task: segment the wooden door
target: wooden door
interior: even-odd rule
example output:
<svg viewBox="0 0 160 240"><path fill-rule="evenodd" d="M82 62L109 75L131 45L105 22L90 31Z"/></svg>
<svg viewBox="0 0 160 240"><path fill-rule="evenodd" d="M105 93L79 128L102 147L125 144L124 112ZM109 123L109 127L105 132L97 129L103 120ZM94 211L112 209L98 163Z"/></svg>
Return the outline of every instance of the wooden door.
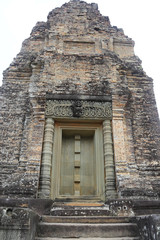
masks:
<svg viewBox="0 0 160 240"><path fill-rule="evenodd" d="M72 197L73 196L94 196L97 194L96 189L96 169L95 144L95 131L89 131L85 130L81 131L75 130L63 130L62 135L62 141L60 171L60 185L59 194L62 196Z"/></svg>

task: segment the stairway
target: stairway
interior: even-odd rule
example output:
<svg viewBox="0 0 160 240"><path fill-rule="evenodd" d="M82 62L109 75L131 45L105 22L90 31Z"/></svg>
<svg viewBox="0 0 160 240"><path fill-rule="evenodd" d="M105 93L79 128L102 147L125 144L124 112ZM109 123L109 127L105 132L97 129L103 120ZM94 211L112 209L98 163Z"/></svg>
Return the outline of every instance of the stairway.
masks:
<svg viewBox="0 0 160 240"><path fill-rule="evenodd" d="M35 240L56 240L65 238L70 239L80 238L80 240L89 239L101 240L105 239L118 240L140 240L138 228L136 223L134 223L134 217L125 217L109 216L109 212L106 208L83 207L69 207L61 208L58 207L51 210L51 215L46 215L42 216L40 221L37 227L37 235Z"/></svg>

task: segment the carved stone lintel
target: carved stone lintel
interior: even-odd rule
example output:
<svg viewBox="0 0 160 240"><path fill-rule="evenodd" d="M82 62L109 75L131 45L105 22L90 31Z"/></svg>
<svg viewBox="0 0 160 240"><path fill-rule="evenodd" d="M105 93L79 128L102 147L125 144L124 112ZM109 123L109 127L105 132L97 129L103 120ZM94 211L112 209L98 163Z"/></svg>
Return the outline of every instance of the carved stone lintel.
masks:
<svg viewBox="0 0 160 240"><path fill-rule="evenodd" d="M111 102L88 101L82 100L48 100L47 103L46 112L46 116L49 116L55 118L73 118L92 119L111 119L112 117L112 115Z"/></svg>

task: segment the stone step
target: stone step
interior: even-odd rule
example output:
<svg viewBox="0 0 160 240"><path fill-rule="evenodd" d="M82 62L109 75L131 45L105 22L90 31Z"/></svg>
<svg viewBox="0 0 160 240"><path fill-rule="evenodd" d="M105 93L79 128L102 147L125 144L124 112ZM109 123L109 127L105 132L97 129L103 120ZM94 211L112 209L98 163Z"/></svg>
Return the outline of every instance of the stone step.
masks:
<svg viewBox="0 0 160 240"><path fill-rule="evenodd" d="M114 238L108 237L110 238L78 238L78 240L140 240L140 238L138 237L124 237ZM66 239L64 238L46 238L36 237L35 240L64 240ZM66 240L77 240L77 238L67 238Z"/></svg>
<svg viewBox="0 0 160 240"><path fill-rule="evenodd" d="M41 222L52 223L129 223L133 222L133 218L131 217L118 217L100 216L53 216L43 215L41 219Z"/></svg>
<svg viewBox="0 0 160 240"><path fill-rule="evenodd" d="M101 236L101 238L110 238L135 237L139 236L139 233L137 225L133 223L105 223L101 224L87 223L54 223L42 222L38 224L37 229L37 235L38 237L67 238L86 238L93 237L95 238Z"/></svg>
<svg viewBox="0 0 160 240"><path fill-rule="evenodd" d="M50 215L55 216L109 216L113 215L110 210L106 207L95 207L97 208L89 207L75 207L69 208L71 207L67 207L63 208L55 208L51 209L50 214Z"/></svg>

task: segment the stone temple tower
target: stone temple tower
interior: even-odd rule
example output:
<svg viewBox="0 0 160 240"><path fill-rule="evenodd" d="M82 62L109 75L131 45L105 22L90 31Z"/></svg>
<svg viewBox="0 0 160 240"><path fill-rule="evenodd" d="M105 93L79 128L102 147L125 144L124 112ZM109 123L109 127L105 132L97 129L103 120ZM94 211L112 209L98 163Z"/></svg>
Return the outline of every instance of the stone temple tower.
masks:
<svg viewBox="0 0 160 240"><path fill-rule="evenodd" d="M153 80L146 75L142 68L140 59L134 53L134 43L132 39L125 36L123 30L116 27L111 26L109 18L101 15L96 4L90 4L77 0L73 0L53 10L49 13L47 22L38 22L32 31L30 37L23 42L21 50L4 74L3 84L0 90L0 129L1 133L0 146L0 239L19 240L70 238L140 239L160 239L160 126L153 89Z"/></svg>

